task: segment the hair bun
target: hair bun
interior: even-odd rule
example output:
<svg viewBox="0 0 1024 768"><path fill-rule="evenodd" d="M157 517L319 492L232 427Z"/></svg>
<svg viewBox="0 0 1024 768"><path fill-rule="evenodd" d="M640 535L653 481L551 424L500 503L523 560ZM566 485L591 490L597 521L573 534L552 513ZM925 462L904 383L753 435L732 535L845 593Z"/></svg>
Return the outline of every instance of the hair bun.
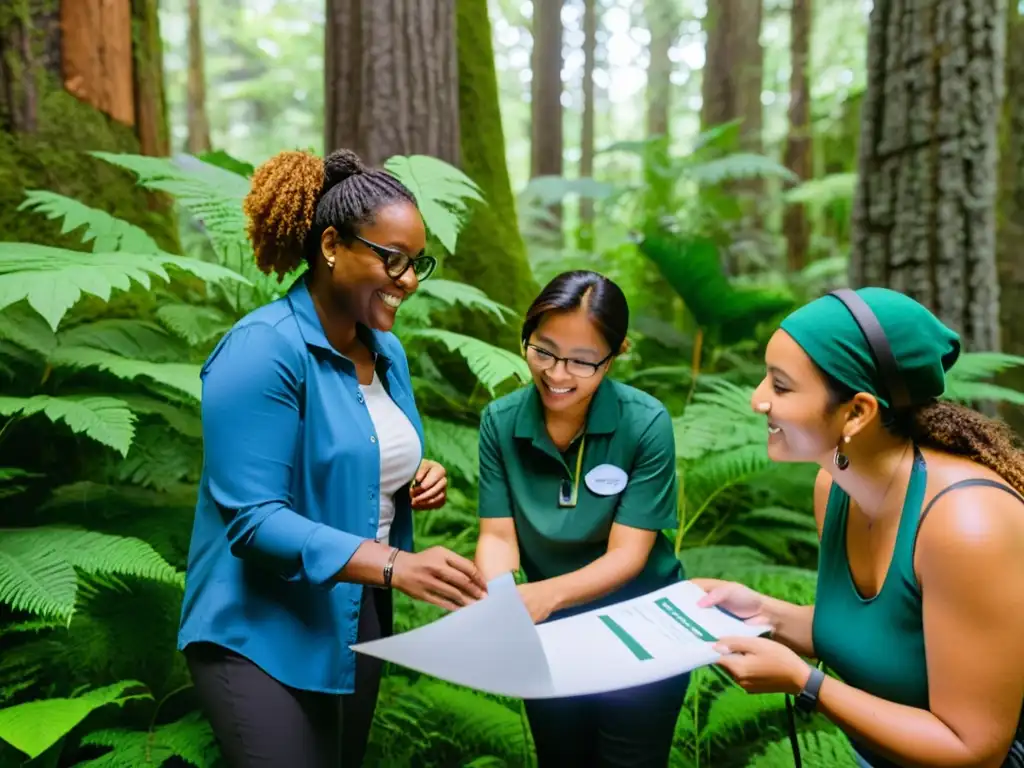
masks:
<svg viewBox="0 0 1024 768"><path fill-rule="evenodd" d="M367 169L356 153L347 149L339 149L329 154L324 161L324 189L330 188L352 176L365 173Z"/></svg>

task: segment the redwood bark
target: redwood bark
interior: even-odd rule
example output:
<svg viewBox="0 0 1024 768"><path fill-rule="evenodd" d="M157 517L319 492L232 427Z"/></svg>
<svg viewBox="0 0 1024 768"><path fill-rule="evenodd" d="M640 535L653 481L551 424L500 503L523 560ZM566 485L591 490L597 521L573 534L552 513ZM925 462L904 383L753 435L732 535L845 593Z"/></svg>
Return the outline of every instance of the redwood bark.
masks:
<svg viewBox="0 0 1024 768"><path fill-rule="evenodd" d="M581 128L581 142L579 176L583 178L592 178L593 172L595 145L595 92L594 73L596 66L597 32L597 0L584 0L583 30L584 34L584 64L582 78L582 92L583 98ZM594 212L593 199L583 197L580 201L580 221L581 235L579 239L579 247L584 250L591 250L593 246L593 226Z"/></svg>
<svg viewBox="0 0 1024 768"><path fill-rule="evenodd" d="M793 0L791 12L791 76L790 80L789 127L784 160L785 165L804 182L813 177L812 135L810 121L810 103L811 99L809 69L810 37L812 25L812 0ZM807 265L810 233L810 227L803 204L788 205L784 214L783 229L787 242L787 264L790 271L799 271Z"/></svg>
<svg viewBox="0 0 1024 768"><path fill-rule="evenodd" d="M78 98L126 125L135 125L135 99L133 86L134 64L132 40L132 11L131 0L65 0L61 4L61 37L62 65L65 89Z"/></svg>
<svg viewBox="0 0 1024 768"><path fill-rule="evenodd" d="M853 205L850 281L853 286L878 285L901 291L922 302L962 336L968 350L991 350L1000 348L999 293L996 270L995 205L996 201L997 125L1004 88L1006 0L923 0L911 4L892 0L875 0L869 25L868 82L862 110L858 184Z"/></svg>
<svg viewBox="0 0 1024 768"><path fill-rule="evenodd" d="M455 0L327 0L325 148L328 152L341 147L353 149L366 162L378 166L393 155L427 154L458 165L460 144L455 6Z"/></svg>
<svg viewBox="0 0 1024 768"><path fill-rule="evenodd" d="M206 106L204 50L202 30L202 23L199 0L189 0L188 13L189 22L188 31L188 48L189 54L187 88L187 120L188 124L187 145L188 152L196 155L209 151L211 147L209 123Z"/></svg>

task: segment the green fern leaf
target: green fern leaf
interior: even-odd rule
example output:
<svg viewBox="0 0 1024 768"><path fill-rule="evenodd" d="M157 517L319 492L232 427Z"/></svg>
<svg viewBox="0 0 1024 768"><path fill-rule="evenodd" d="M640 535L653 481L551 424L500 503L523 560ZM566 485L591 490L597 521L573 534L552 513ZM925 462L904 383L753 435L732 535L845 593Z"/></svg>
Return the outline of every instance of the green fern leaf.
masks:
<svg viewBox="0 0 1024 768"><path fill-rule="evenodd" d="M801 204L815 206L826 206L834 202L852 201L856 187L857 173L835 173L826 176L805 181L783 193L783 200L789 204Z"/></svg>
<svg viewBox="0 0 1024 768"><path fill-rule="evenodd" d="M702 508L708 506L711 500L727 489L746 481L765 469L770 464L766 447L762 445L746 445L708 455L698 460L684 465L682 476L685 495L690 505Z"/></svg>
<svg viewBox="0 0 1024 768"><path fill-rule="evenodd" d="M521 357L476 338L440 329L416 329L406 332L406 338L423 338L443 343L450 351L460 353L466 361L471 371L485 388L493 395L498 387L508 379L515 378L521 383L531 380L528 365Z"/></svg>
<svg viewBox="0 0 1024 768"><path fill-rule="evenodd" d="M799 177L786 167L770 157L749 153L735 153L723 157L694 164L689 158L683 161L682 169L686 176L700 184L719 184L726 181L760 178L774 178L792 182L799 182Z"/></svg>
<svg viewBox="0 0 1024 768"><path fill-rule="evenodd" d="M483 291L476 287L462 282L439 279L432 279L421 284L412 301L421 296L426 297L449 306L455 306L459 305L493 314L499 320L504 322L509 318L514 318L518 315L510 308L489 298Z"/></svg>
<svg viewBox="0 0 1024 768"><path fill-rule="evenodd" d="M180 360L189 353L188 347L158 325L138 319L105 318L62 329L58 335L59 346L67 348L82 347L105 351L121 357L160 362L172 362Z"/></svg>
<svg viewBox="0 0 1024 768"><path fill-rule="evenodd" d="M123 681L113 685L92 690L74 698L58 698L33 701L0 710L0 739L10 744L33 759L39 756L66 735L95 710L110 704L121 705L130 700L153 698L147 693L125 693L134 688L145 688L138 681Z"/></svg>
<svg viewBox="0 0 1024 768"><path fill-rule="evenodd" d="M471 200L483 202L483 196L478 186L460 170L439 159L423 155L395 156L385 162L385 168L406 185L415 197L427 228L441 243L449 253L454 253L459 231Z"/></svg>
<svg viewBox="0 0 1024 768"><path fill-rule="evenodd" d="M82 238L83 243L94 241L92 250L100 252L126 251L143 254L161 252L158 244L142 229L105 212L85 205L74 199L48 191L27 190L25 200L17 210L29 210L46 215L48 219L63 218L62 235L84 227Z"/></svg>
<svg viewBox="0 0 1024 768"><path fill-rule="evenodd" d="M423 417L423 424L428 455L442 464L450 471L455 471L471 483L476 483L479 474L478 457L478 430L468 426L444 420Z"/></svg>
<svg viewBox="0 0 1024 768"><path fill-rule="evenodd" d="M709 710L701 737L702 741L724 744L733 740L747 728L755 725L763 718L785 711L785 700L783 696L763 695L753 695L738 687L730 686L716 696Z"/></svg>
<svg viewBox="0 0 1024 768"><path fill-rule="evenodd" d="M192 713L175 722L157 727L150 731L133 731L125 729L110 729L92 732L84 737L81 743L94 746L111 747L111 751L91 760L77 764L77 768L133 768L137 766L161 766L173 757L180 757L197 768L215 768L220 754L214 735L207 721L198 713Z"/></svg>
<svg viewBox="0 0 1024 768"><path fill-rule="evenodd" d="M839 732L818 730L801 733L797 737L803 764L817 768L855 768L857 764L853 751L846 737ZM792 768L794 759L789 739L785 738L772 743L763 752L756 756L747 764L747 768Z"/></svg>
<svg viewBox="0 0 1024 768"><path fill-rule="evenodd" d="M971 381L950 381L942 398L965 403L980 401L1007 402L1011 404L1024 406L1024 392L993 384Z"/></svg>
<svg viewBox="0 0 1024 768"><path fill-rule="evenodd" d="M982 379L988 379L1007 370L1017 367L1024 366L1024 357L1000 352L963 352L947 375L947 381L961 382L976 381Z"/></svg>
<svg viewBox="0 0 1024 768"><path fill-rule="evenodd" d="M67 527L41 526L33 528L3 530L0 540L0 603L44 617L54 617L69 621L74 612L78 586L76 568L87 574L132 576L181 586L184 578L149 545L139 539L117 536Z"/></svg>
<svg viewBox="0 0 1024 768"><path fill-rule="evenodd" d="M201 381L199 377L201 366L184 363L153 363L127 358L98 349L83 347L60 347L51 355L50 364L59 367L84 368L96 368L110 373L122 379L133 380L139 377L144 377L188 395L197 401L201 399Z"/></svg>
<svg viewBox="0 0 1024 768"><path fill-rule="evenodd" d="M232 326L232 320L214 307L201 306L185 304L165 304L156 311L156 318L170 331L194 346L200 345L226 332Z"/></svg>
<svg viewBox="0 0 1024 768"><path fill-rule="evenodd" d="M0 338L4 338L25 349L36 353L45 358L49 355L58 342L52 329L46 321L26 303L19 302L8 307L0 312Z"/></svg>
<svg viewBox="0 0 1024 768"><path fill-rule="evenodd" d="M202 463L201 453L193 442L183 440L174 433L168 433L166 428L149 426L140 429L126 458L115 465L115 482L136 485L161 491L168 490L183 482L198 481Z"/></svg>
<svg viewBox="0 0 1024 768"><path fill-rule="evenodd" d="M81 433L126 455L133 439L135 417L122 400L103 396L83 397L50 397L43 394L27 398L0 397L0 415L11 416L17 414L27 417L41 412L54 422L63 421L76 433Z"/></svg>
<svg viewBox="0 0 1024 768"><path fill-rule="evenodd" d="M133 413L158 416L173 429L185 437L202 438L202 422L196 410L181 407L164 401L142 395L127 394L118 396L128 407Z"/></svg>

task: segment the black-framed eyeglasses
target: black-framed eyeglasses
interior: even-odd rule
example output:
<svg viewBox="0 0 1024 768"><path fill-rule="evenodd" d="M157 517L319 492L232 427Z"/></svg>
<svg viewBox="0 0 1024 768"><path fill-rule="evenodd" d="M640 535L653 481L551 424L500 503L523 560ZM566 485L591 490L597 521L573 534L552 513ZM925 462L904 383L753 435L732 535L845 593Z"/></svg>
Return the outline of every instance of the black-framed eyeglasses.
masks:
<svg viewBox="0 0 1024 768"><path fill-rule="evenodd" d="M565 363L567 373L577 378L588 378L594 376L603 365L614 355L610 354L598 362L591 362L556 356L552 352L532 344L526 344L527 360L539 370L543 371L552 368L560 361Z"/></svg>
<svg viewBox="0 0 1024 768"><path fill-rule="evenodd" d="M412 257L401 251L383 246L368 240L358 235L353 236L373 251L384 263L386 272L391 279L398 280L411 265L418 280L423 281L429 278L436 267L436 258L422 253L416 257Z"/></svg>

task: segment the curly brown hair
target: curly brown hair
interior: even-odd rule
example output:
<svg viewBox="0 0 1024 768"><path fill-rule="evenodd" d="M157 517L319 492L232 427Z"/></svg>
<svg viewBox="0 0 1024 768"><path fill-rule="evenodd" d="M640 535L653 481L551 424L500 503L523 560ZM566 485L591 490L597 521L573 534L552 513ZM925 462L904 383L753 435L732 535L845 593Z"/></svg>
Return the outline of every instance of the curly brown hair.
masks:
<svg viewBox="0 0 1024 768"><path fill-rule="evenodd" d="M243 210L247 218L247 234L252 244L257 265L266 274L276 273L279 283L305 260L312 266L319 249L320 236L329 227L334 227L342 241L349 245L359 226L371 223L375 212L386 204L403 201L416 205L415 198L407 188L385 170L367 168L353 151L342 149L332 153L324 160L306 151L282 151L259 166L253 174L250 190L243 202Z"/></svg>

